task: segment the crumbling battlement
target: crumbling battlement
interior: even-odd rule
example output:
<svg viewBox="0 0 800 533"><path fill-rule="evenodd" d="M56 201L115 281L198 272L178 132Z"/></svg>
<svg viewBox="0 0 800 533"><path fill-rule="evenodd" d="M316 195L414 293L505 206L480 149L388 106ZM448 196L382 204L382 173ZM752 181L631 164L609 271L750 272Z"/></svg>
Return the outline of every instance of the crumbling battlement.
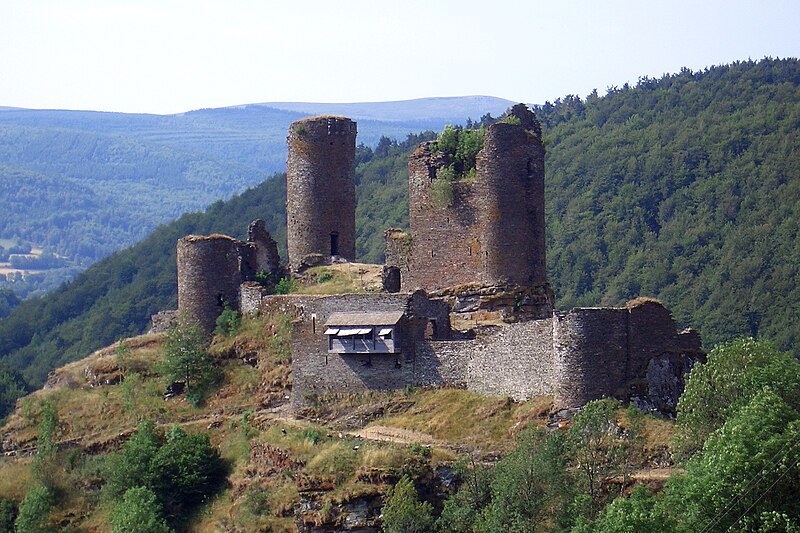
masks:
<svg viewBox="0 0 800 533"><path fill-rule="evenodd" d="M453 192L450 200L445 206L433 191L444 163L440 154L432 149L434 142L422 143L409 157L409 201L410 237L398 232L387 232L387 265L400 267L402 290L418 288L434 290L467 283L537 285L546 284L544 217L544 149L541 138L541 129L534 115L526 106L520 104L513 107L509 115L516 122L496 123L487 129L482 150L477 155L475 181L453 181L446 186Z"/></svg>
<svg viewBox="0 0 800 533"><path fill-rule="evenodd" d="M697 360L705 360L699 337L693 329L678 333L670 311L653 299L632 300L626 308L577 308L565 314L555 314L553 320L553 353L558 382L555 392L558 402L565 406L580 406L591 400L606 396L624 395L632 391L621 390L624 385L646 380L650 404L662 406L667 405L673 409L683 388L683 376ZM673 369L669 376L652 374L653 365L667 365ZM667 377L676 381L672 388L672 397L662 398Z"/></svg>
<svg viewBox="0 0 800 533"><path fill-rule="evenodd" d="M683 387L683 376L695 361L704 359L698 336L692 331L677 333L670 312L659 303L651 300L624 308L577 308L568 313L481 330L473 340L450 331L446 318L448 306L419 292L412 294L376 294L289 298L295 308L292 335L293 376L293 406L299 407L305 404L309 396L392 389L413 386L446 385L463 387L482 394L505 395L520 400L552 394L558 407L575 407L597 398L640 396L639 403L673 412ZM341 312L369 314L384 311L403 311L402 350L395 354L334 354L328 352L328 339L323 326L332 314ZM646 338L652 339L647 343L639 343Z"/></svg>
<svg viewBox="0 0 800 533"><path fill-rule="evenodd" d="M213 331L217 318L226 306L239 310L240 286L243 282L253 280L256 274L262 271L274 274L278 272L280 260L275 242L266 230L263 221L257 220L250 224L249 242L243 242L225 235L215 234L207 236L190 235L177 240L177 251L178 313L199 323L205 332Z"/></svg>
<svg viewBox="0 0 800 533"><path fill-rule="evenodd" d="M356 123L345 117L322 116L303 119L293 123L289 128L286 178L287 182L287 240L290 269L295 271L333 256L339 256L351 261L355 261L355 144L357 129Z"/></svg>

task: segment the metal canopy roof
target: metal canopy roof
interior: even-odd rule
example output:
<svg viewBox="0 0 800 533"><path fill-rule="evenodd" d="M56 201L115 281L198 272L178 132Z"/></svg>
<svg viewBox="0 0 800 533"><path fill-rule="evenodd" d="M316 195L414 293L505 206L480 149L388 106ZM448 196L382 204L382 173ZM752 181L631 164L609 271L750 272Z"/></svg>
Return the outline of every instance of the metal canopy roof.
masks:
<svg viewBox="0 0 800 533"><path fill-rule="evenodd" d="M323 327L338 326L392 326L398 323L404 312L402 311L396 311L392 312L368 313L332 313Z"/></svg>

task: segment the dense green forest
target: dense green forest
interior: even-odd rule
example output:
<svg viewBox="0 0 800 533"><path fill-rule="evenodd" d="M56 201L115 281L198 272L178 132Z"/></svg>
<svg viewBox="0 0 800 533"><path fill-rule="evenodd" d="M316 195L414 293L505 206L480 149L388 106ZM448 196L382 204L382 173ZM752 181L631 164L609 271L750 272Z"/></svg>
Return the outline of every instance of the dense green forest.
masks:
<svg viewBox="0 0 800 533"><path fill-rule="evenodd" d="M698 326L707 347L745 334L768 338L782 349L796 350L800 329L800 242L797 237L800 200L800 65L797 60L764 60L640 80L636 86L609 89L607 95L570 96L537 108L546 141L546 194L549 277L561 309L579 305L616 305L638 294L657 297L672 309L680 326ZM97 264L54 293L19 306L0 323L0 357L39 386L49 370L121 337L145 330L151 312L175 306L174 240L188 233L224 232L241 237L249 221L260 216L281 243L285 238L283 178L277 176L225 203L215 203L204 213L192 213L159 228L144 241ZM433 137L430 132L398 142L383 137L374 149L360 146L357 152L357 252L360 260L377 261L382 258L382 230L389 226L407 226L407 155L420 140Z"/></svg>

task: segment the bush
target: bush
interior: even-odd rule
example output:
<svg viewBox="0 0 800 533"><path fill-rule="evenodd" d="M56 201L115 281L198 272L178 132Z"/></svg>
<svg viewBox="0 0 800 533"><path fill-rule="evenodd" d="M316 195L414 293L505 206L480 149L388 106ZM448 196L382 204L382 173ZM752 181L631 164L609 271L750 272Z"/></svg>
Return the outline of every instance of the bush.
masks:
<svg viewBox="0 0 800 533"><path fill-rule="evenodd" d="M32 466L32 471L35 479L41 484L49 489L54 489L53 485L55 481L55 474L58 469L58 465L56 459L57 448L56 441L56 432L58 424L57 410L54 404L49 401L43 404L41 414L41 419L37 441L37 451Z"/></svg>
<svg viewBox="0 0 800 533"><path fill-rule="evenodd" d="M297 287L296 282L293 278L289 277L285 277L280 280L275 286L275 294L288 294L296 291Z"/></svg>
<svg viewBox="0 0 800 533"><path fill-rule="evenodd" d="M184 321L167 332L167 340L164 346L164 358L162 366L162 370L167 378L172 382L181 381L185 382L186 399L195 406L201 403L205 396L211 388L219 379L219 371L216 367L213 359L206 349L207 343L205 336L198 325Z"/></svg>
<svg viewBox="0 0 800 533"><path fill-rule="evenodd" d="M10 532L13 531L15 520L17 516L17 509L14 502L7 500L0 500L0 531L6 531Z"/></svg>
<svg viewBox="0 0 800 533"><path fill-rule="evenodd" d="M140 486L128 489L120 502L115 505L110 518L113 533L136 533L140 532L155 533L167 533L172 531L163 516L163 511L155 493L148 488Z"/></svg>
<svg viewBox="0 0 800 533"><path fill-rule="evenodd" d="M800 414L769 387L765 387L726 421L723 426L709 436L702 450L687 462L685 475L671 478L665 500L667 509L673 510L676 519L689 530L740 531L790 531L799 527L796 517L800 516L800 448ZM783 515L796 518L789 528L769 529L767 524Z"/></svg>
<svg viewBox="0 0 800 533"><path fill-rule="evenodd" d="M52 495L46 487L38 486L29 490L19 506L18 515L15 522L15 531L18 533L45 533L52 531L48 526L48 519L52 506Z"/></svg>
<svg viewBox="0 0 800 533"><path fill-rule="evenodd" d="M403 476L394 487L389 489L385 505L383 509L383 531L390 533L426 533L433 530L434 522L432 505L427 502L421 502L413 483L408 476Z"/></svg>
<svg viewBox="0 0 800 533"><path fill-rule="evenodd" d="M688 456L700 450L706 439L740 409L751 401L767 385L792 408L800 411L800 397L797 393L800 388L800 362L789 354L780 352L767 342L746 338L715 347L708 356L707 363L695 366L688 375L684 392L680 397L678 405L677 422L681 430L681 450Z"/></svg>
<svg viewBox="0 0 800 533"><path fill-rule="evenodd" d="M167 440L156 453L151 462L152 488L164 505L168 514L174 517L183 516L183 509L193 507L201 503L219 487L226 473L218 450L210 442L208 433L188 434L175 425L167 436Z"/></svg>
<svg viewBox="0 0 800 533"><path fill-rule="evenodd" d="M241 323L241 314L237 311L231 308L226 305L223 311L216 320L215 334L223 335L229 337L235 335L239 328Z"/></svg>
<svg viewBox="0 0 800 533"><path fill-rule="evenodd" d="M174 523L186 515L186 511L200 504L219 488L225 475L224 464L216 447L212 446L207 433L188 434L176 426L172 428L166 437L156 432L151 422L141 423L137 431L125 444L122 450L110 457L107 477L106 496L115 500L137 487L144 487L152 492L157 498L163 513ZM139 494L135 497L141 502L143 495Z"/></svg>
<svg viewBox="0 0 800 533"><path fill-rule="evenodd" d="M110 456L108 462L107 482L105 487L106 495L111 499L117 499L124 495L128 489L138 486L152 486L154 473L151 463L162 443L162 436L156 432L154 424L148 420L139 424L137 430L125 444L120 451Z"/></svg>
<svg viewBox="0 0 800 533"><path fill-rule="evenodd" d="M573 484L566 466L567 449L564 435L559 433L549 433L542 428L522 433L516 448L504 456L494 469L491 487L491 501L478 520L476 531L488 532L501 531L528 532L539 531L539 524L552 519L562 520L573 495Z"/></svg>

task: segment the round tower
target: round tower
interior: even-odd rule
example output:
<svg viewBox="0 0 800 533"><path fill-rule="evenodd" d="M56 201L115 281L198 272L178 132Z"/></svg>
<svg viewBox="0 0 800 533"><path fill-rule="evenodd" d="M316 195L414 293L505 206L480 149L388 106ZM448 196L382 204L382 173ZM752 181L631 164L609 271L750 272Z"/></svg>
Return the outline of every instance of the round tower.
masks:
<svg viewBox="0 0 800 533"><path fill-rule="evenodd" d="M177 249L178 306L179 314L198 322L205 332L209 333L214 330L217 318L224 309L226 304L232 308L238 308L238 292L241 281L240 266L240 242L227 236L222 235L200 236L190 235L178 240Z"/></svg>
<svg viewBox="0 0 800 533"><path fill-rule="evenodd" d="M491 125L486 132L483 148L477 156L478 177L476 186L483 203L481 211L482 219L483 273L489 280L504 280L516 284L526 285L546 283L544 195L544 149L541 137L541 128L534 114L522 103L511 108L510 115L517 120L510 122L502 122Z"/></svg>
<svg viewBox="0 0 800 533"><path fill-rule="evenodd" d="M287 184L287 237L289 264L292 270L321 262L333 256L339 256L351 261L355 261L355 157L356 123L345 117L320 116L300 120L291 124L288 135Z"/></svg>

